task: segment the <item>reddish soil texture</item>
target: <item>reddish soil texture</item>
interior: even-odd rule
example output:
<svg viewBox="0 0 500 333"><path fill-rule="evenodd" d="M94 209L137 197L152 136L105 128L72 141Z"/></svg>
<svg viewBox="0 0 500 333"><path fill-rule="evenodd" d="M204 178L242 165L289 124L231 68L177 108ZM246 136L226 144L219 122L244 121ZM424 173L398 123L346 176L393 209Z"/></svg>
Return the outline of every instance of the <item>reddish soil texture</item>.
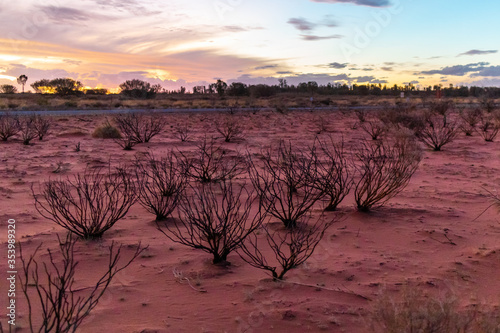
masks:
<svg viewBox="0 0 500 333"><path fill-rule="evenodd" d="M496 208L485 209L493 203L487 191L494 193L500 184L500 142L484 142L478 134L470 137L461 134L440 152L424 149L424 158L407 188L381 208L368 213L356 212L352 193L339 205L343 218L330 227L312 257L303 265L289 272L284 283L273 282L265 272L249 266L235 252L229 255L230 267L212 266L210 255L172 242L156 230L154 216L137 204L99 241L82 241L77 244L77 285L91 286L106 267L106 249L113 241L124 245L123 258L133 254L133 246L139 242L150 247L130 267L118 274L92 314L82 324L79 332L298 332L371 332L371 306L382 292L395 293L408 283L438 296L448 292L458 297L463 305L479 302L498 306L500 299L500 226ZM268 147L276 146L280 139L290 140L294 146L304 148L313 143L316 137L342 139L349 148L368 135L354 127L357 118L351 112L312 112L238 114L231 116L241 119L245 129L243 137L227 144L215 130L214 123L226 115L215 113L165 114L166 130L149 143L137 145L132 151L124 151L113 140L92 138L91 132L105 121L105 116L54 117L50 135L26 147L17 139L1 143L0 192L0 225L2 237L1 277L6 271L6 227L8 219L16 219L17 238L22 244L23 253L30 254L43 241L41 261L48 259L45 248L57 249L57 234L64 236L66 230L40 216L35 209L30 186L37 192L39 181L69 177L84 170L87 164L98 165L109 162L113 165L134 161L135 154L151 151L160 156L170 150L195 151L196 145L205 135L214 137L231 154L248 152L255 156ZM28 313L18 284L17 324L20 332L28 332ZM177 125L188 123L193 134L188 142L182 142L173 135ZM6 309L6 290L2 281L0 309ZM189 279L196 291L187 282L174 276L174 271ZM322 213L322 203L314 207L314 217ZM237 177L239 182L249 182L246 174ZM326 213L332 219L339 213ZM82 151L74 151L79 142ZM1 321L6 326L3 314Z"/></svg>

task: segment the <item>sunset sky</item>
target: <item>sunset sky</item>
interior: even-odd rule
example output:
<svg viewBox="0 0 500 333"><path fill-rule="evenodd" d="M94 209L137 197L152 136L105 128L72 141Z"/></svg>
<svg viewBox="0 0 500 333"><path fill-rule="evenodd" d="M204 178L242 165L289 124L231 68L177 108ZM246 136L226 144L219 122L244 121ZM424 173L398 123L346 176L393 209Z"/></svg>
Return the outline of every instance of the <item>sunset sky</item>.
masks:
<svg viewBox="0 0 500 333"><path fill-rule="evenodd" d="M153 0L52 0L44 1L26 0L11 2L0 0L0 84L17 84L15 78L22 74L29 76L28 85L42 78L70 77L90 87L115 88L125 80L136 78L160 84L169 90L211 83L220 78L229 83L234 82L277 84L278 78L284 78L291 84L310 81L354 84L380 83L389 85L413 83L418 86L439 84L500 86L499 21L500 1L430 0L171 0L167 1Z"/></svg>

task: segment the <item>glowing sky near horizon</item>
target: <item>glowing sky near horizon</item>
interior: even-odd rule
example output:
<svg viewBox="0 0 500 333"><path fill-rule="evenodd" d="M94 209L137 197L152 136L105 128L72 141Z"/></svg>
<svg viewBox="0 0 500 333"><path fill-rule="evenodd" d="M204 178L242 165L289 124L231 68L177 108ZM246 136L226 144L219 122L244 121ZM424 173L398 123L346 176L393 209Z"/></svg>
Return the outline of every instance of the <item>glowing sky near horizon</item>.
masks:
<svg viewBox="0 0 500 333"><path fill-rule="evenodd" d="M497 33L500 29L500 3L496 1L432 0L211 0L142 0L113 0L45 1L25 0L14 3L0 0L0 84L16 84L14 79L23 73L29 77L28 84L43 78L69 77L81 81L85 86L114 88L127 79L137 78L160 84L170 90L184 86L205 85L219 78L231 82L276 84L279 78L285 78L291 84L310 81L354 84L380 83L389 85L412 83L419 86L439 84L500 86L500 58Z"/></svg>

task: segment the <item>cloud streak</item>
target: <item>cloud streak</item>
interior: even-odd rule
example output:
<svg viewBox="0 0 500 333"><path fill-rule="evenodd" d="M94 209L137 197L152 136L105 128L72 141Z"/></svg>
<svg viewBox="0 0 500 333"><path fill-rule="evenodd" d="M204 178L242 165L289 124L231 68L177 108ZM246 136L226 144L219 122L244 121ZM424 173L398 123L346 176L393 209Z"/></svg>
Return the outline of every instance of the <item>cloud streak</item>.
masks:
<svg viewBox="0 0 500 333"><path fill-rule="evenodd" d="M465 56L484 55L490 54L494 54L498 52L498 50L480 50L474 49L460 54L456 57Z"/></svg>
<svg viewBox="0 0 500 333"><path fill-rule="evenodd" d="M391 2L388 0L310 0L314 2L325 3L335 4L340 3L352 4L355 5L373 7L386 7L391 5Z"/></svg>

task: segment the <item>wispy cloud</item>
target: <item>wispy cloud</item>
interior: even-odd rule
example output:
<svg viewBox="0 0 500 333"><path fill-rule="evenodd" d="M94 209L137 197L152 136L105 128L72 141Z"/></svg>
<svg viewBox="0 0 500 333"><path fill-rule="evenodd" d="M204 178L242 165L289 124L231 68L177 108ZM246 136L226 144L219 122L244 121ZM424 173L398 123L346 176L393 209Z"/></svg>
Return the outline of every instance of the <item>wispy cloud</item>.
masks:
<svg viewBox="0 0 500 333"><path fill-rule="evenodd" d="M263 65L265 66L261 66L255 67L255 71L256 70L270 69L278 67L278 65Z"/></svg>
<svg viewBox="0 0 500 333"><path fill-rule="evenodd" d="M304 18L290 18L287 23L288 23L294 26L297 30L305 32L312 31L318 25L312 22L311 22Z"/></svg>
<svg viewBox="0 0 500 333"><path fill-rule="evenodd" d="M301 38L306 41L315 41L324 40L335 39L339 39L343 37L342 35L338 35L337 33L336 35L324 36L310 35L300 34Z"/></svg>
<svg viewBox="0 0 500 333"><path fill-rule="evenodd" d="M482 76L485 77L500 77L500 66L491 66L481 70L477 73L472 74L471 76L474 77Z"/></svg>
<svg viewBox="0 0 500 333"><path fill-rule="evenodd" d="M325 3L344 3L358 5L362 6L377 7L386 7L391 5L391 4L390 0L310 0L314 2Z"/></svg>
<svg viewBox="0 0 500 333"><path fill-rule="evenodd" d="M344 63L332 62L327 65L327 67L335 69L342 69L348 66L348 63Z"/></svg>
<svg viewBox="0 0 500 333"><path fill-rule="evenodd" d="M480 50L474 49L460 54L456 57L465 56L484 55L490 54L494 54L498 52L498 50Z"/></svg>
<svg viewBox="0 0 500 333"><path fill-rule="evenodd" d="M480 63L475 63L464 65L448 66L438 70L433 70L423 71L419 74L428 75L433 75L437 74L444 75L463 76L470 73L478 72L486 68L489 63L485 62L478 62Z"/></svg>

